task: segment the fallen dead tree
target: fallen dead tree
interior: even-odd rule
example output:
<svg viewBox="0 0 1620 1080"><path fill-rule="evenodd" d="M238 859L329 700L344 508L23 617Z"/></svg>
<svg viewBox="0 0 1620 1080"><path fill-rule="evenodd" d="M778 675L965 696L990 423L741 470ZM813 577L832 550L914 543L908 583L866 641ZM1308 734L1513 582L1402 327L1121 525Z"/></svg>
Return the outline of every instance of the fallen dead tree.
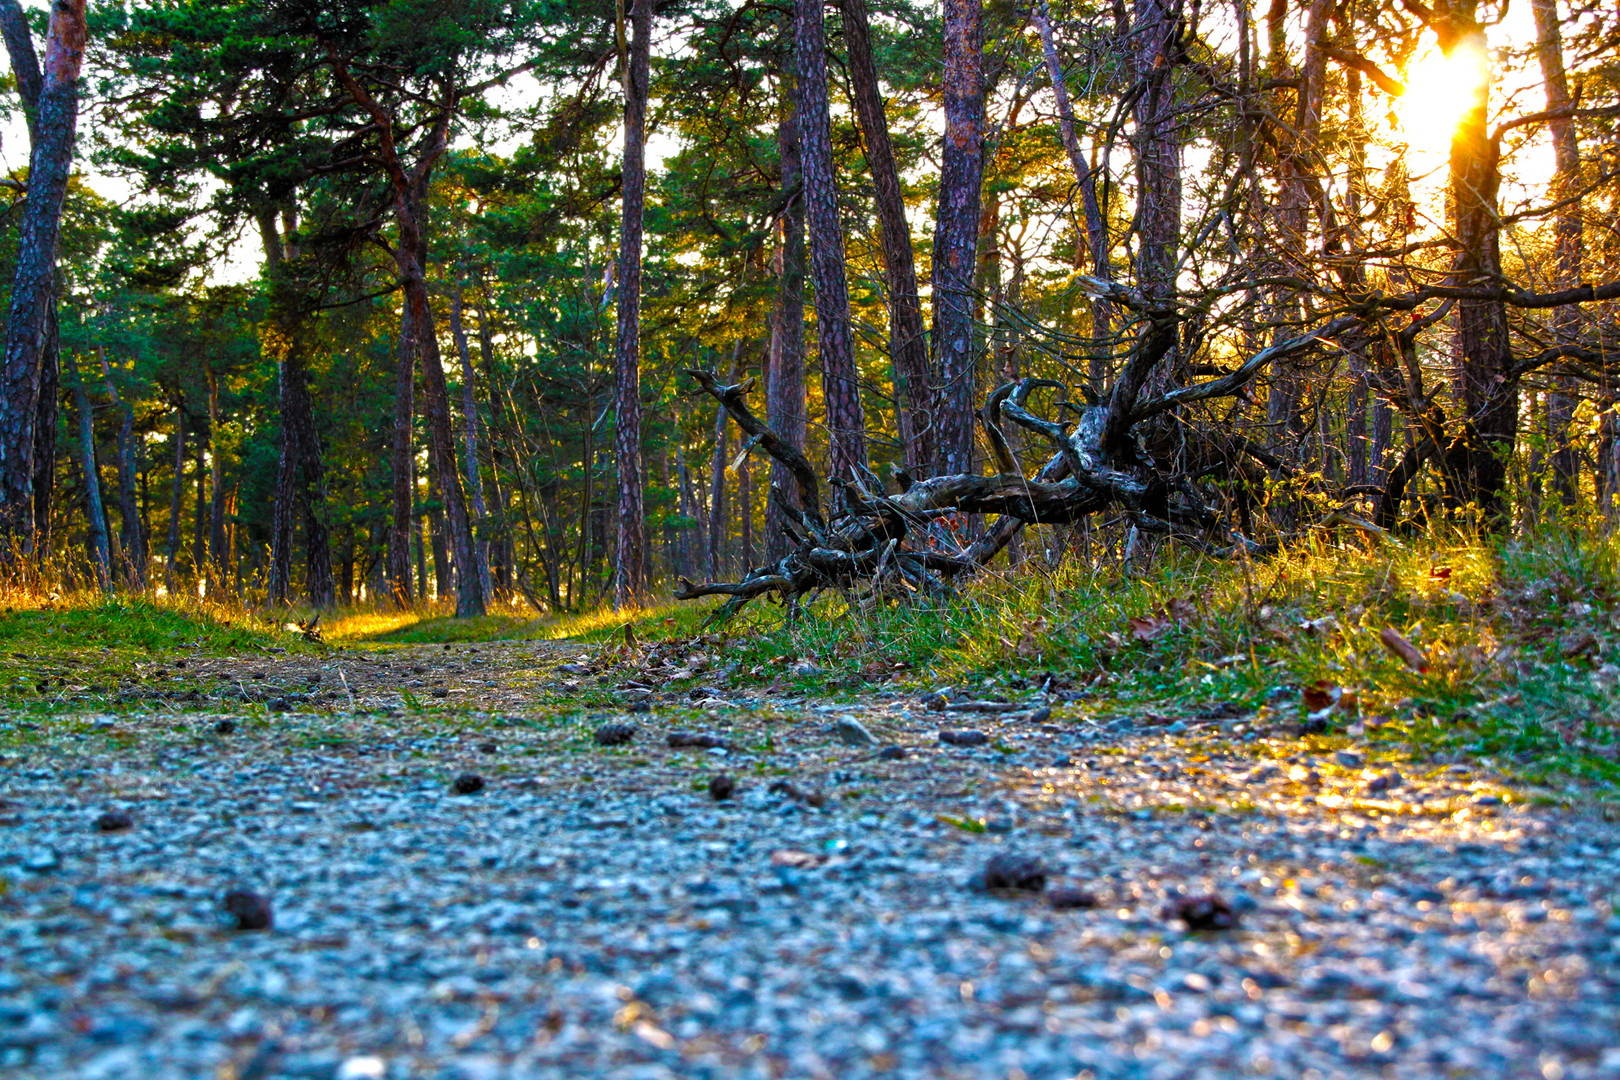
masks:
<svg viewBox="0 0 1620 1080"><path fill-rule="evenodd" d="M1211 379L1147 393L1151 375L1164 372L1180 342L1183 313L1173 303L1112 282L1080 276L1085 292L1131 312L1138 331L1107 397L1081 405L1061 396L1052 405L1065 424L1038 414L1030 403L1037 390L1066 390L1062 384L1033 378L1002 386L990 395L980 413L996 472L915 479L897 468L892 491L864 466L830 480L831 504L806 456L755 416L745 401L752 382L725 386L711 372L687 371L752 440L792 475L795 492L772 491L785 513L790 552L732 582L680 582L677 599L726 596L713 618L724 621L756 597L774 594L794 608L806 593L864 588L867 602L948 595L956 578L983 568L1026 524L1070 525L1102 512L1127 520L1141 532L1163 536L1216 556L1269 554L1288 536L1257 539L1265 486L1275 480L1302 481L1297 468L1242 434L1182 422L1182 410L1197 403L1241 396L1262 371L1284 359L1298 363L1311 353L1371 354L1369 386L1407 415L1419 438L1385 467L1383 483L1332 490L1318 482L1311 521L1294 520L1294 531L1338 525L1376 534L1397 528L1409 485L1427 463L1445 484L1447 505L1487 507L1502 484L1500 448L1482 436L1469 416L1448 424L1423 387L1415 342L1462 300L1495 300L1523 310L1620 298L1620 282L1536 295L1498 285L1428 286L1402 296L1366 292L1339 298L1341 314L1306 333L1278 341ZM1617 382L1610 350L1598 345L1565 345L1520 360L1508 385L1534 371L1597 381L1612 391ZM1042 466L1026 476L1006 436L1008 425L1032 434L1052 451ZM959 515L993 515L996 519L976 540L961 544L938 522ZM1349 498L1370 498L1376 525L1351 510ZM1224 499L1208 479L1223 474L1232 483Z"/></svg>
<svg viewBox="0 0 1620 1080"><path fill-rule="evenodd" d="M792 550L773 563L753 568L740 581L697 583L683 577L676 598L728 597L713 618L724 621L754 598L773 593L792 605L809 592L865 588L871 601L948 595L955 577L981 569L1027 524L1070 525L1102 512L1121 514L1143 532L1164 535L1216 555L1265 554L1274 548L1233 527L1198 487L1193 476L1169 472L1146 453L1136 430L1192 402L1233 395L1274 359L1322 347L1335 334L1358 326L1359 320L1351 316L1265 349L1235 370L1208 382L1182 387L1139 404L1142 377L1174 344L1174 335L1145 334L1106 402L1081 406L1062 398L1055 405L1077 417L1068 428L1033 411L1029 400L1038 389L1064 390L1063 384L1031 377L993 391L979 414L998 470L991 475L955 474L917 480L896 468L891 491L867 468L829 481L834 493L829 506L819 477L803 453L769 428L750 409L745 398L753 382L725 386L710 372L687 371L762 450L786 467L795 482L797 499L780 497ZM1050 447L1053 455L1031 476L1021 469L1006 435L1007 424L1031 433ZM959 546L936 523L957 515L995 515L998 519L977 541ZM1226 439L1221 452L1228 456L1270 456L1242 438Z"/></svg>

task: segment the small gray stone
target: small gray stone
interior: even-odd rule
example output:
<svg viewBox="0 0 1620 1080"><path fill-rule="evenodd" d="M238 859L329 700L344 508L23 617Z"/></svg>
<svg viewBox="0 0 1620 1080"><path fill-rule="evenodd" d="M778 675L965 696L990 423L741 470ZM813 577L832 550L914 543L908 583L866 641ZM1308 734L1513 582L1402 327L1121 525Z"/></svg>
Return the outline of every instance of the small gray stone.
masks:
<svg viewBox="0 0 1620 1080"><path fill-rule="evenodd" d="M1364 758L1359 754L1345 749L1334 753L1334 762L1345 769L1360 769L1364 764Z"/></svg>
<svg viewBox="0 0 1620 1080"><path fill-rule="evenodd" d="M1400 786L1403 780L1401 773L1394 769L1387 769L1366 783L1366 791L1370 794L1377 794L1389 791Z"/></svg>
<svg viewBox="0 0 1620 1080"><path fill-rule="evenodd" d="M21 861L22 868L33 873L46 873L58 869L62 863L59 853L54 849L43 845L28 850L24 855Z"/></svg>
<svg viewBox="0 0 1620 1080"><path fill-rule="evenodd" d="M869 747L878 745L876 737L855 717L848 715L841 715L836 718L834 725L834 732L842 743L850 746Z"/></svg>

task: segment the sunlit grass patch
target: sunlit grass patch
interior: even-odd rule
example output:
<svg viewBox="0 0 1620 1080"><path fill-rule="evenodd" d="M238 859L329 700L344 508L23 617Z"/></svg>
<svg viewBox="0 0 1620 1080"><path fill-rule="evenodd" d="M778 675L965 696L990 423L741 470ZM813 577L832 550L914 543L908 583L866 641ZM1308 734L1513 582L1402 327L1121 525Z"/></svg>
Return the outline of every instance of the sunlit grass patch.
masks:
<svg viewBox="0 0 1620 1080"><path fill-rule="evenodd" d="M836 593L824 594L790 624L768 606L724 628L717 652L742 680L814 690L951 686L989 693L1047 682L1078 691L1088 713L1188 712L1226 701L1269 720L1411 747L1499 756L1506 767L1620 782L1616 760L1620 715L1620 558L1615 540L1590 530L1562 529L1513 543L1456 532L1408 541L1313 542L1266 560L1222 562L1181 551L1164 551L1144 573L1071 564L1052 570L1033 564L972 578L949 603L864 609ZM624 619L605 613L571 625L606 638ZM696 632L707 609L693 605L670 625Z"/></svg>
<svg viewBox="0 0 1620 1080"><path fill-rule="evenodd" d="M528 613L498 609L478 618L456 619L448 608L439 605L424 610L402 611L354 611L323 617L325 639L335 644L414 644L469 643L514 640L530 640L541 636L547 621Z"/></svg>
<svg viewBox="0 0 1620 1080"><path fill-rule="evenodd" d="M159 602L139 597L122 598L91 594L24 606L13 603L0 608L0 646L12 651L94 649L154 651L177 648L193 648L216 652L259 646L286 646L290 636L241 612L197 601Z"/></svg>

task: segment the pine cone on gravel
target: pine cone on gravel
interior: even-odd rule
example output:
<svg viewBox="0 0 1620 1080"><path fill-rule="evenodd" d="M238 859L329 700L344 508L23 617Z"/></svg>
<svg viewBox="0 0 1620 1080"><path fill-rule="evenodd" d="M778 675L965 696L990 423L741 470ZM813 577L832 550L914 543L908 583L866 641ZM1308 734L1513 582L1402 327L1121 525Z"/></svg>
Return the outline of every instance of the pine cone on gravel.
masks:
<svg viewBox="0 0 1620 1080"><path fill-rule="evenodd" d="M1045 888L1048 873L1038 858L1013 852L998 852L988 860L982 874L983 887L987 890L1002 890L1032 892L1039 892Z"/></svg>
<svg viewBox="0 0 1620 1080"><path fill-rule="evenodd" d="M610 747L625 745L632 742L638 730L636 725L625 723L609 723L600 726L594 731L593 739L597 746Z"/></svg>
<svg viewBox="0 0 1620 1080"><path fill-rule="evenodd" d="M485 786L485 780L477 774L468 773L457 776L452 785L452 792L457 795L469 795L481 792Z"/></svg>
<svg viewBox="0 0 1620 1080"><path fill-rule="evenodd" d="M736 781L728 774L722 773L714 776L709 782L708 791L712 799L717 802L729 800L736 790Z"/></svg>
<svg viewBox="0 0 1620 1080"><path fill-rule="evenodd" d="M222 903L224 910L236 917L237 929L245 931L253 931L269 929L273 923L273 915L269 901L265 897L247 890L234 890L225 894Z"/></svg>
<svg viewBox="0 0 1620 1080"><path fill-rule="evenodd" d="M1213 931L1233 929L1238 925L1238 915L1226 901L1216 894L1179 898L1171 903L1168 913L1171 918L1178 919L1185 923L1189 931Z"/></svg>
<svg viewBox="0 0 1620 1080"><path fill-rule="evenodd" d="M97 830L104 833L123 831L133 827L133 818L129 812L122 810L113 810L105 812L97 817L94 824Z"/></svg>

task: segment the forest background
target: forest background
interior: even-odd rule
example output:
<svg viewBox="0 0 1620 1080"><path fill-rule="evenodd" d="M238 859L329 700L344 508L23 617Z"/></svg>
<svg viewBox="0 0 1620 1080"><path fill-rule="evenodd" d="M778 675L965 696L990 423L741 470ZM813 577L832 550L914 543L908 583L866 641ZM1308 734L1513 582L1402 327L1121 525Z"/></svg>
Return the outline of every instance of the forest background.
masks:
<svg viewBox="0 0 1620 1080"><path fill-rule="evenodd" d="M501 2L54 4L48 12L0 2L12 67L4 263L10 318L0 409L0 514L14 583L41 593L87 587L298 608L449 603L464 617L504 604L563 613L678 596L835 595L864 611L935 594L997 555L1025 569L1177 567L1177 550L1242 563L1271 560L1302 545L1361 551L1419 538L1585 536L1604 549L1620 483L1615 377L1620 18L1599 3L1373 2L978 4L547 3ZM790 452L834 483L830 542ZM748 416L739 383L784 450L729 423ZM1162 607L1142 635L1186 621Z"/></svg>

